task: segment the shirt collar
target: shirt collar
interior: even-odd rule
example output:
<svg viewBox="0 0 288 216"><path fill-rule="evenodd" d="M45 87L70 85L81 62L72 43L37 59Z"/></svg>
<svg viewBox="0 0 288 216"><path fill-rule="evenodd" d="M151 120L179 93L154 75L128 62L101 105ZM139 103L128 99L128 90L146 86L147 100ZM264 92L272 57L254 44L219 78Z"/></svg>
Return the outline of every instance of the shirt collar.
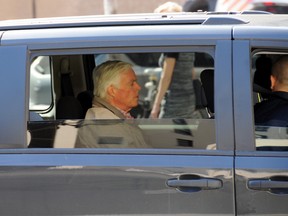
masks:
<svg viewBox="0 0 288 216"><path fill-rule="evenodd" d="M125 117L125 119L134 119L133 115L132 117L130 113L131 112L126 112L116 107Z"/></svg>
<svg viewBox="0 0 288 216"><path fill-rule="evenodd" d="M104 100L96 96L94 96L93 100L93 104L94 108L96 106L100 106L106 108L112 112L117 116L122 119L135 119L131 116L130 112L126 112L116 107L115 107L108 103Z"/></svg>

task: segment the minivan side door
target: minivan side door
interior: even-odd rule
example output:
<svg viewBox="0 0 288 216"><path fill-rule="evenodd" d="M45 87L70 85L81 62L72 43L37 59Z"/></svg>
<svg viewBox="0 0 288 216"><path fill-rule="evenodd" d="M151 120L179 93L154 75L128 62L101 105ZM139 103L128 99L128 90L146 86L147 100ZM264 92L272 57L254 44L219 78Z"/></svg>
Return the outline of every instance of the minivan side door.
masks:
<svg viewBox="0 0 288 216"><path fill-rule="evenodd" d="M288 143L287 128L262 126L254 124L254 118L253 103L255 92L253 92L253 76L254 68L252 58L257 54L266 55L273 58L279 55L288 54L288 43L287 38L288 34L288 30L283 28L253 28L253 32L243 28L239 27L234 30L233 53L233 72L234 106L235 135L236 145L235 172L236 197L237 215L286 215L288 211L287 203L288 201L288 158L287 147Z"/></svg>
<svg viewBox="0 0 288 216"><path fill-rule="evenodd" d="M23 109L10 125L21 125L19 135L21 139L16 141L22 148L10 148L3 142L11 139L10 135L4 139L1 131L0 142L0 210L3 215L145 215L149 214L158 215L235 215L234 166L234 132L233 128L231 56L232 52L231 29L224 27L221 36L214 26L197 27L181 25L163 25L145 26L105 26L99 27L65 28L13 31L4 34L0 49L8 49L11 54L17 56L19 50L15 48L20 45L27 44L28 49L27 56L31 61L32 55L37 56L109 53L124 52L128 53L163 52L194 52L198 50L209 48L214 59L215 85L213 96L215 100L215 119L205 119L216 124L213 131L216 135L216 142L211 144L217 147L213 149L173 148L165 147L169 141L164 141L160 135L157 140L164 148L150 148L146 149L118 148L27 148L26 125L32 123L28 118L29 84L29 66L20 69L21 80L16 81L25 93L19 94L19 100L14 100L14 105ZM7 58L0 58L0 67L8 68ZM60 121L67 127L77 129L70 121ZM6 83L13 83L15 77L7 75ZM6 108L1 114L1 118L5 118L10 111ZM57 121L41 121L42 126ZM150 126L156 125L155 121L150 120ZM63 138L62 142L68 142L68 138ZM15 88L11 85L4 90ZM210 30L211 34L201 34ZM11 66L16 64L11 61Z"/></svg>

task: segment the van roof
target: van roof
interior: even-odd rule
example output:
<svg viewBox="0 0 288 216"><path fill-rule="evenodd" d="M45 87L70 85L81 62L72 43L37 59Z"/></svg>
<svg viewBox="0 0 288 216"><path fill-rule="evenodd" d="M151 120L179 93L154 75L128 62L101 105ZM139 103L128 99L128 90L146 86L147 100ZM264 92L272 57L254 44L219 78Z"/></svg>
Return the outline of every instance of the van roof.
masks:
<svg viewBox="0 0 288 216"><path fill-rule="evenodd" d="M266 12L256 11L247 11L243 12L194 12L157 14L153 13L147 14L128 14L106 15L83 16L63 17L42 18L24 19L8 20L0 21L0 30L3 31L7 30L28 29L53 28L74 27L103 26L112 26L116 25L120 26L137 25L163 25L176 24L221 25L247 25L270 26L288 26L288 15L270 14Z"/></svg>

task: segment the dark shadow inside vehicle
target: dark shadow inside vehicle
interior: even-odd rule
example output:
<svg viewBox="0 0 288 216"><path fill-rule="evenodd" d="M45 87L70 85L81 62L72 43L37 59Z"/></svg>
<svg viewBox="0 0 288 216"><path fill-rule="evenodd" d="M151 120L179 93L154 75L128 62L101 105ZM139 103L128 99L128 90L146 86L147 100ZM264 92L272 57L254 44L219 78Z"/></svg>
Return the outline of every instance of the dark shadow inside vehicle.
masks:
<svg viewBox="0 0 288 216"><path fill-rule="evenodd" d="M28 142L28 148L53 148L53 144L55 139L56 131L57 133L58 125L59 123L55 121L32 121L34 122L29 122L27 123L27 127L29 134L29 138L30 142Z"/></svg>
<svg viewBox="0 0 288 216"><path fill-rule="evenodd" d="M201 72L200 77L205 95L206 97L207 105L207 109L210 118L214 118L214 70L210 69L206 69Z"/></svg>

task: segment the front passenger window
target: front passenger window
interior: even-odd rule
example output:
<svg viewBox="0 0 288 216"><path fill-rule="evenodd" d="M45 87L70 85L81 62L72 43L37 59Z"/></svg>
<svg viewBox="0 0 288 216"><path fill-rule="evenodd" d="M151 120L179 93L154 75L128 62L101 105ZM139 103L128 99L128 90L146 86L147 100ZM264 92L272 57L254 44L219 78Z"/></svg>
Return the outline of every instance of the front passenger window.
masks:
<svg viewBox="0 0 288 216"><path fill-rule="evenodd" d="M254 75L254 81L253 85L254 93L254 107L255 127L256 149L260 151L288 151L288 141L287 143L288 135L288 117L287 113L288 107L288 70L284 69L288 67L288 53L284 52L262 52L254 55L255 63L255 67L253 67Z"/></svg>

